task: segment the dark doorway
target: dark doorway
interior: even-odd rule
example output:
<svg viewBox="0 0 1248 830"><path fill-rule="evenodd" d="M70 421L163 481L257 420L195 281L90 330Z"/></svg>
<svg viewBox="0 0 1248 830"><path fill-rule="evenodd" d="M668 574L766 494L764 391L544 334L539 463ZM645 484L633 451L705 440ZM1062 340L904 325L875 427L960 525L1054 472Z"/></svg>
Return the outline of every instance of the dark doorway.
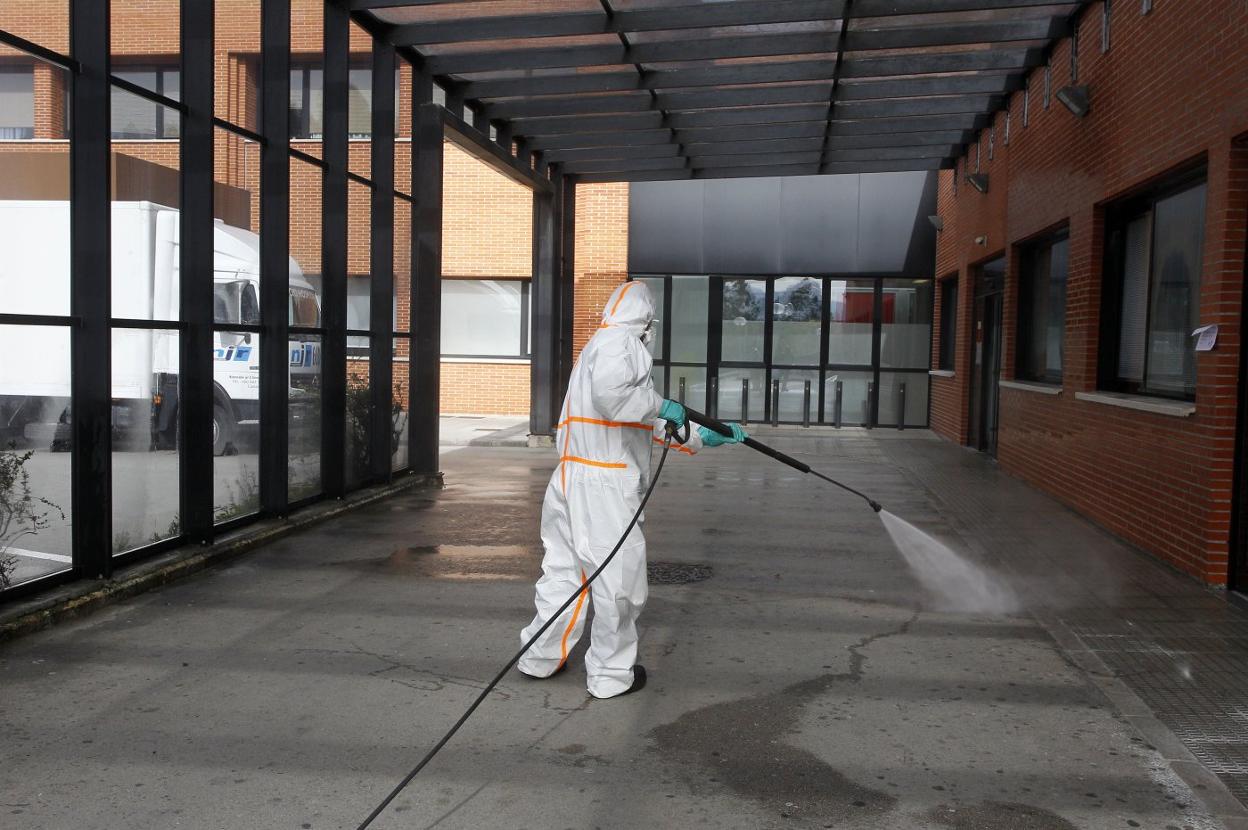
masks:
<svg viewBox="0 0 1248 830"><path fill-rule="evenodd" d="M970 413L970 444L978 450L995 456L997 447L997 435L999 404L999 381L1002 359L1002 324L1005 260L999 257L976 268L973 329L972 375Z"/></svg>
<svg viewBox="0 0 1248 830"><path fill-rule="evenodd" d="M1235 462L1233 496L1233 510L1231 531L1228 581L1230 589L1243 593L1248 592L1248 341L1241 337L1238 396L1238 420L1235 451ZM1248 249L1246 249L1244 289L1241 308L1241 321L1248 320Z"/></svg>

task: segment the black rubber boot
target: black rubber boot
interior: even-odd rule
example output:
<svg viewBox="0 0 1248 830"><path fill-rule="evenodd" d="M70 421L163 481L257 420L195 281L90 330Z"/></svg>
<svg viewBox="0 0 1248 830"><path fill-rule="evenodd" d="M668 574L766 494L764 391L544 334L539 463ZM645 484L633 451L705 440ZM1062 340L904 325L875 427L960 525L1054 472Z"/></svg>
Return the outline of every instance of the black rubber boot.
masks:
<svg viewBox="0 0 1248 830"><path fill-rule="evenodd" d="M639 691L645 687L647 680L647 676L646 671L642 665L638 664L633 667L633 671L634 677L633 682L629 689L618 696L622 696Z"/></svg>

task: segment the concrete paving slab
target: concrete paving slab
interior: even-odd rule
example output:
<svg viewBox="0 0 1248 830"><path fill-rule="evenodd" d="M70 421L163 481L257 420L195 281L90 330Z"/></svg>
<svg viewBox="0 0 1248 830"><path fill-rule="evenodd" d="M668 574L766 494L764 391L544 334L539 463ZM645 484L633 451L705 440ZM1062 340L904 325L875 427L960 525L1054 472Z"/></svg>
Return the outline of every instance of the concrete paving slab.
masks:
<svg viewBox="0 0 1248 830"><path fill-rule="evenodd" d="M740 447L673 459L646 519L652 562L711 566L710 578L688 585L652 585L640 653L653 678L643 693L611 701L592 701L585 692L580 644L570 671L546 682L511 674L463 731L374 826L388 828L708 827L725 828L1214 828L1238 821L1222 780L1194 761L1178 769L1134 729L1031 609L1000 619L939 608L903 564L874 515L856 501ZM555 459L552 451L469 447L444 456L447 489L406 494L276 542L245 559L0 648L0 808L8 828L353 828L458 715L519 642L540 564L538 505ZM1125 594L1097 580L1117 573L1117 542L960 450L915 432L907 438L858 434L776 437L778 444L875 495L892 509L1035 590L1036 609L1068 587L1064 575L1009 569L1015 557L1038 565L1034 534L1095 539L1079 551L1098 578L1077 595L1087 613L1062 610L1085 651L1092 625L1125 625L1099 598ZM1219 609L1166 610L1192 624ZM977 524L982 499L997 500ZM1135 567L1164 571L1136 555ZM947 486L967 487L944 500Z"/></svg>

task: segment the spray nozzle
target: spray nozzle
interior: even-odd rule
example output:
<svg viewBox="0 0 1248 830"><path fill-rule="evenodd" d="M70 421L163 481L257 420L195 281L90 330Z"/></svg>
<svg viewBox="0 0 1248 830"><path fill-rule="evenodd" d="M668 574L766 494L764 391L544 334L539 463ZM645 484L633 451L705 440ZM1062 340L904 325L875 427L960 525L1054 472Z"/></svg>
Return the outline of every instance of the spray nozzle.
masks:
<svg viewBox="0 0 1248 830"><path fill-rule="evenodd" d="M868 503L875 513L879 514L883 510L882 505L877 502L873 500L868 500Z"/></svg>

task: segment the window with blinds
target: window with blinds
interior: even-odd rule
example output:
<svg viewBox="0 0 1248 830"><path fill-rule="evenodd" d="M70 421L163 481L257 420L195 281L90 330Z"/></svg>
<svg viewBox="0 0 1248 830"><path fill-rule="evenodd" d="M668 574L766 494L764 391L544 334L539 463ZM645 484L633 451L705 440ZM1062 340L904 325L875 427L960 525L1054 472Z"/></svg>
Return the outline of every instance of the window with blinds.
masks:
<svg viewBox="0 0 1248 830"><path fill-rule="evenodd" d="M1196 373L1195 341L1191 333L1198 327L1207 187L1202 170L1107 210L1106 290L1103 298L1101 386L1118 391L1190 400L1195 399Z"/></svg>
<svg viewBox="0 0 1248 830"><path fill-rule="evenodd" d="M34 137L34 111L33 70L30 66L0 68L0 140L26 140Z"/></svg>

